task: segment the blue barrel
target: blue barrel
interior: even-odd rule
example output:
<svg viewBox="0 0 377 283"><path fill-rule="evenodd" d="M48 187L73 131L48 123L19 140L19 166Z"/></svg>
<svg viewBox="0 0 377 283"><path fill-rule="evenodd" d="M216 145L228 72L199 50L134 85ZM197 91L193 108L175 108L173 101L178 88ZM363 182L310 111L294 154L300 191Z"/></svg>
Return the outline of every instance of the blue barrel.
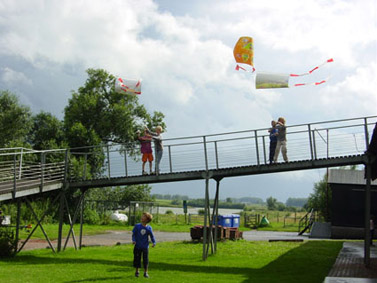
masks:
<svg viewBox="0 0 377 283"><path fill-rule="evenodd" d="M233 213L232 218L232 227L240 227L240 215L234 215Z"/></svg>
<svg viewBox="0 0 377 283"><path fill-rule="evenodd" d="M224 227L232 227L233 223L232 219L232 215L219 215L218 218L218 225L220 225Z"/></svg>

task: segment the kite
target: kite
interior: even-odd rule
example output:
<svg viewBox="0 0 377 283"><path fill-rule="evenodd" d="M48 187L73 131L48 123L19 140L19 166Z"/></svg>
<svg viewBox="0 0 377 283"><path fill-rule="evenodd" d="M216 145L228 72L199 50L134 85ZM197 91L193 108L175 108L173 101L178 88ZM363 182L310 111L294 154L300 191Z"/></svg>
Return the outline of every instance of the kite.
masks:
<svg viewBox="0 0 377 283"><path fill-rule="evenodd" d="M290 77L299 77L309 75L313 72L318 69L322 66L327 63L333 62L332 58L327 60L327 61L307 72L302 74L283 74L269 73L265 73L257 72L256 77L256 89L277 88L287 88L289 87L288 83ZM296 87L298 86L313 85L319 85L324 83L328 81L329 78L317 82L307 83L297 83L292 85L292 86Z"/></svg>
<svg viewBox="0 0 377 283"><path fill-rule="evenodd" d="M289 75L285 74L266 73L258 72L256 75L256 89L278 88L288 88Z"/></svg>
<svg viewBox="0 0 377 283"><path fill-rule="evenodd" d="M131 95L140 95L141 93L141 79L138 80L134 79L123 79L119 77L119 78L116 79L115 84L115 91L119 93Z"/></svg>
<svg viewBox="0 0 377 283"><path fill-rule="evenodd" d="M307 72L300 74L285 74L267 73L269 72L261 73L257 72L255 81L256 85L256 89L279 88L289 88L289 77L298 77L310 75L324 65L335 61L331 58ZM253 38L244 36L238 39L233 50L234 58L237 63L247 64L252 67L252 72L255 72L255 68L253 62L254 57L253 42ZM329 78L316 82L306 83L298 83L291 85L295 87L299 86L312 85L319 85L327 82ZM251 72L244 68L237 64L235 68L236 71L242 70L246 72Z"/></svg>
<svg viewBox="0 0 377 283"><path fill-rule="evenodd" d="M253 39L250 37L245 37L247 36L243 37L240 37L235 46L233 50L234 57L237 63L247 64L251 66L253 68L253 72L255 70L253 62L254 53L253 46ZM247 70L237 65L236 70L240 69Z"/></svg>

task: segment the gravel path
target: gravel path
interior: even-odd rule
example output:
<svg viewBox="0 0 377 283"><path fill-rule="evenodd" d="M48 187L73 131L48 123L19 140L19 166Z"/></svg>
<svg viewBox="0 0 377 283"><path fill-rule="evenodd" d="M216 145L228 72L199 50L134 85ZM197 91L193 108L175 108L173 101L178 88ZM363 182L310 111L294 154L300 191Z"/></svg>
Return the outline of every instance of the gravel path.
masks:
<svg viewBox="0 0 377 283"><path fill-rule="evenodd" d="M108 231L108 233L89 236L83 236L82 242L83 246L109 246L119 244L128 244L132 242L132 231ZM280 240L309 240L308 236L299 236L294 232L281 232L259 231L252 230L243 232L243 239L250 241L257 241ZM157 242L176 241L191 241L191 237L189 232L163 232L155 231L154 234ZM30 239L23 248L23 250L27 250L49 248L48 242L46 240L34 239ZM71 236L67 246L73 247L73 241ZM57 241L51 241L54 248L57 246ZM67 238L64 238L62 244L63 246ZM78 246L79 239L77 236L76 241Z"/></svg>

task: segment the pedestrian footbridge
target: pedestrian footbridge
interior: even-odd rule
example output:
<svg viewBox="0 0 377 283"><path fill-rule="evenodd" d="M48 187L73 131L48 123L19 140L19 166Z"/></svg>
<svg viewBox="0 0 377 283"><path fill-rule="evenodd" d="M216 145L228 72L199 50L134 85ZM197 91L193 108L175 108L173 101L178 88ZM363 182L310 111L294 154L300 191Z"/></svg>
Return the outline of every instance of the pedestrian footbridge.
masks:
<svg viewBox="0 0 377 283"><path fill-rule="evenodd" d="M62 230L65 211L68 215L70 229L64 247L65 248L71 234L76 248L76 243L73 227L78 217L80 218L80 236L79 247L81 247L84 196L86 191L91 188L109 187L168 182L176 182L205 179L205 201L204 226L216 222L218 209L219 185L222 178L300 170L304 170L352 165L366 165L367 179L365 207L365 227L369 226L370 206L370 157L364 153L368 149L370 136L377 122L377 116L346 119L287 126L287 134L288 162L269 163L269 139L268 128L195 136L164 139L164 154L160 165L161 173L157 175L142 175L142 164L138 142L132 142L121 144L110 144L77 148L39 151L22 148L10 148L0 149L0 202L17 200L18 212L20 212L20 200L25 201L38 224L18 250L19 252L39 225L40 226L52 250L55 250L41 224L46 213L39 218L34 211L28 197L54 191L58 192L52 201L52 206L60 200L59 213L58 252L62 247ZM212 253L216 252L217 229L204 229L203 242L203 259L207 258L210 248ZM69 205L65 193L69 187L80 191L73 218L71 219ZM212 212L209 199L209 179L216 180L216 192ZM365 261L367 266L369 261L369 230L366 228L365 245ZM17 240L20 224L18 215L16 235Z"/></svg>
<svg viewBox="0 0 377 283"><path fill-rule="evenodd" d="M211 178L217 180L227 177L232 177L290 171L363 164L367 162L364 153L367 149L371 133L377 120L377 116L327 121L296 125L288 125L287 130L287 145L289 162L283 162L281 155L278 162L270 165L268 160L269 150L269 141L268 128L195 136L164 139L164 152L160 167L161 171L160 175L141 175L141 161L138 143L114 144L78 148L38 151L22 148L0 149L0 201L13 199L68 187L73 188L86 189L98 187L120 186L169 182L176 182ZM90 168L100 165L101 172L92 172Z"/></svg>

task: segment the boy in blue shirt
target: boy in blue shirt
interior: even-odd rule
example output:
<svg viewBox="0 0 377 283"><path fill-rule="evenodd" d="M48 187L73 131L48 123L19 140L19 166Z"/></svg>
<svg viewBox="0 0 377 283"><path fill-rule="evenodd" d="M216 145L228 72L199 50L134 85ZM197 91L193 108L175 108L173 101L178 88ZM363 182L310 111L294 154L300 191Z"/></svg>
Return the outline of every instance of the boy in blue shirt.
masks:
<svg viewBox="0 0 377 283"><path fill-rule="evenodd" d="M141 256L143 256L144 277L149 278L148 271L148 266L149 260L148 256L149 248L149 236L153 244L152 247L156 246L156 243L152 229L152 227L148 225L152 220L152 215L148 213L144 212L141 218L141 223L136 224L133 229L132 234L132 241L134 245L134 259L133 264L136 269L135 274L136 277L139 277L139 268L141 268Z"/></svg>

